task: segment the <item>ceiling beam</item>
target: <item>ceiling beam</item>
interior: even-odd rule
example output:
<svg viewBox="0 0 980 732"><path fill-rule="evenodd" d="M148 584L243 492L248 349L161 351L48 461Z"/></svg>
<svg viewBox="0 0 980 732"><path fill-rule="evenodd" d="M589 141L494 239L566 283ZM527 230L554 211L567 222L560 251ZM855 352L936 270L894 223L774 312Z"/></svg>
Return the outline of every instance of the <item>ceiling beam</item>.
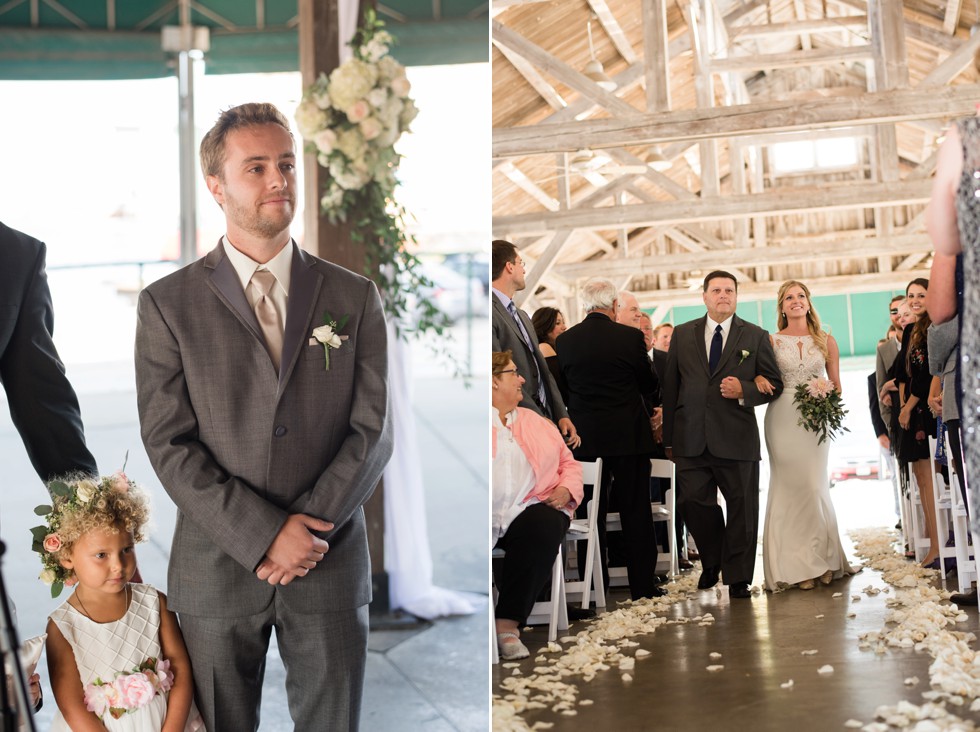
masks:
<svg viewBox="0 0 980 732"><path fill-rule="evenodd" d="M797 188L742 195L733 195L717 198L649 203L581 210L542 212L495 217L492 226L495 238L540 234L561 229L575 229L610 230L619 228L723 220L745 217L792 214L806 212L928 203L931 191L931 180L882 183L861 183L818 188Z"/></svg>
<svg viewBox="0 0 980 732"><path fill-rule="evenodd" d="M836 47L774 54L763 54L735 56L710 60L708 68L713 73L721 73L737 71L754 71L763 69L794 68L865 61L873 57L871 49L869 45L859 45L843 48Z"/></svg>
<svg viewBox="0 0 980 732"><path fill-rule="evenodd" d="M870 258L880 256L918 254L925 256L933 250L927 233L898 235L886 238L840 237L836 240L814 243L806 240L759 248L728 248L723 252L716 250L692 251L622 259L603 258L571 264L554 265L554 272L568 278L599 276L613 277L630 274L647 276L662 273L673 273L714 267L718 265L746 267L794 264L811 261Z"/></svg>
<svg viewBox="0 0 980 732"><path fill-rule="evenodd" d="M867 31L868 15L855 15L851 16L801 20L791 22L738 26L728 26L730 40L735 43L744 39L752 38L778 36L796 36L809 33L813 34L857 30Z"/></svg>
<svg viewBox="0 0 980 732"><path fill-rule="evenodd" d="M595 149L608 147L721 138L737 135L762 134L787 131L828 129L864 124L946 118L974 114L979 91L976 84L964 84L943 88L917 89L900 89L806 102L780 101L706 109L682 110L652 115L643 114L629 120L604 118L561 123L493 129L492 153L495 158L572 151L587 147Z"/></svg>

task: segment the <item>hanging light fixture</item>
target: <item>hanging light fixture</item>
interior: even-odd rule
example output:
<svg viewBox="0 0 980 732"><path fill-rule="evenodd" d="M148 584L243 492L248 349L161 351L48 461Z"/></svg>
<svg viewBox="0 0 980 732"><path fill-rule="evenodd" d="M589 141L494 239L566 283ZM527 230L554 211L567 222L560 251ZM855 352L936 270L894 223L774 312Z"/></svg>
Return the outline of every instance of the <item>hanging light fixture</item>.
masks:
<svg viewBox="0 0 980 732"><path fill-rule="evenodd" d="M590 60L586 65L583 72L584 75L606 91L612 91L616 89L617 85L605 72L602 63L596 58L594 50L591 29L591 19L587 22L587 27L590 55Z"/></svg>

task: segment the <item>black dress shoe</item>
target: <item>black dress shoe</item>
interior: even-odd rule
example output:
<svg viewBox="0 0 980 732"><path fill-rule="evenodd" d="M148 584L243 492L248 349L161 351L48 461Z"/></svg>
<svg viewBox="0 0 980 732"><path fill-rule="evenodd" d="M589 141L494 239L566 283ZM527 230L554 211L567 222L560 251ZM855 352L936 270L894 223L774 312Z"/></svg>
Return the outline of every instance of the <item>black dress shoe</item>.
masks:
<svg viewBox="0 0 980 732"><path fill-rule="evenodd" d="M737 583L732 583L729 588L729 596L732 598L751 598L751 594L748 583L742 582Z"/></svg>
<svg viewBox="0 0 980 732"><path fill-rule="evenodd" d="M959 606L970 606L974 607L978 606L978 593L976 588L966 593L957 593L950 596L950 601Z"/></svg>
<svg viewBox="0 0 980 732"><path fill-rule="evenodd" d="M709 589L715 586L719 580L720 568L718 567L705 567L701 574L697 585L698 589Z"/></svg>
<svg viewBox="0 0 980 732"><path fill-rule="evenodd" d="M686 570L693 568L693 564L689 561L682 558L678 560L678 565L679 569Z"/></svg>
<svg viewBox="0 0 980 732"><path fill-rule="evenodd" d="M661 587L654 587L648 595L644 595L644 597L662 597L667 595L668 591Z"/></svg>
<svg viewBox="0 0 980 732"><path fill-rule="evenodd" d="M596 617L596 612L591 609L582 610L581 606L567 606L567 616L570 621L574 621L592 619Z"/></svg>

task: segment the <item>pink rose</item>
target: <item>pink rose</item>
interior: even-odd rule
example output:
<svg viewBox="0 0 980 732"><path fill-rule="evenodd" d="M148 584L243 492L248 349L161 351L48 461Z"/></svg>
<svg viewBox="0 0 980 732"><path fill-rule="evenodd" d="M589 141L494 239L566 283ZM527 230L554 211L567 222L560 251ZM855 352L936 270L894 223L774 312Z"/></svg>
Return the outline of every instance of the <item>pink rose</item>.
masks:
<svg viewBox="0 0 980 732"><path fill-rule="evenodd" d="M139 708L149 703L155 695L154 687L143 673L137 673L118 677L113 683L113 686L120 696L120 706L129 709Z"/></svg>
<svg viewBox="0 0 980 732"><path fill-rule="evenodd" d="M163 692L167 692L173 687L173 674L170 670L170 661L161 659L157 661L155 669L159 680L160 687Z"/></svg>
<svg viewBox="0 0 980 732"><path fill-rule="evenodd" d="M117 471L110 476L112 489L124 493L128 492L130 486L129 481L125 473L121 471Z"/></svg>
<svg viewBox="0 0 980 732"><path fill-rule="evenodd" d="M109 687L101 685L89 684L85 686L84 695L84 700L87 710L94 713L97 717L102 717L108 706L105 691Z"/></svg>
<svg viewBox="0 0 980 732"><path fill-rule="evenodd" d="M362 99L355 102L346 112L348 119L351 123L356 124L365 119L370 113L370 107L366 101Z"/></svg>
<svg viewBox="0 0 980 732"><path fill-rule="evenodd" d="M62 548L62 542L60 536L56 533L52 533L47 535L43 541L43 547L47 552L52 553L56 552Z"/></svg>

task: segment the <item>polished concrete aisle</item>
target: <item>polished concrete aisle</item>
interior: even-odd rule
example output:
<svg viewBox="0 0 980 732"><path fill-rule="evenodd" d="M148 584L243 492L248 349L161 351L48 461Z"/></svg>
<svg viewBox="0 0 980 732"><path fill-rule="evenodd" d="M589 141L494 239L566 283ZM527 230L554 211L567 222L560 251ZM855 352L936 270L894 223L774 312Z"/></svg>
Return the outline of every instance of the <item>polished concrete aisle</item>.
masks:
<svg viewBox="0 0 980 732"><path fill-rule="evenodd" d="M685 622L659 625L654 632L629 638L651 654L637 658L633 670L601 669L589 683L578 676L570 676L578 690L573 716L535 708L521 715L529 727L538 722L553 723L553 730L741 730L778 731L841 730L849 719L872 723L876 708L906 700L923 705L922 693L929 690L929 668L932 658L924 652L892 648L882 655L858 647L860 634L885 629L886 599L894 595L894 589L876 594L866 588L887 588L879 572L867 568L853 576L807 592L794 589L773 595L762 593L749 600L729 600L727 590L696 591L697 567L673 591L681 595L686 586L693 598L671 604L657 614L673 621L711 614L713 622ZM523 636L532 653L530 660L493 667L493 692L502 695L501 680L512 675L527 676L541 670L555 654L538 654L547 643L547 628L537 627ZM955 630L978 632L977 612L974 607ZM968 713L969 702L954 713L980 723L980 714ZM578 621L567 634L573 635L589 625ZM622 601L628 596L617 590L612 599ZM817 673L825 665L833 666L832 673ZM904 683L913 676L920 680L914 686ZM636 646L622 652L633 657ZM721 665L721 670L708 671L706 667ZM762 577L761 562L755 577Z"/></svg>

